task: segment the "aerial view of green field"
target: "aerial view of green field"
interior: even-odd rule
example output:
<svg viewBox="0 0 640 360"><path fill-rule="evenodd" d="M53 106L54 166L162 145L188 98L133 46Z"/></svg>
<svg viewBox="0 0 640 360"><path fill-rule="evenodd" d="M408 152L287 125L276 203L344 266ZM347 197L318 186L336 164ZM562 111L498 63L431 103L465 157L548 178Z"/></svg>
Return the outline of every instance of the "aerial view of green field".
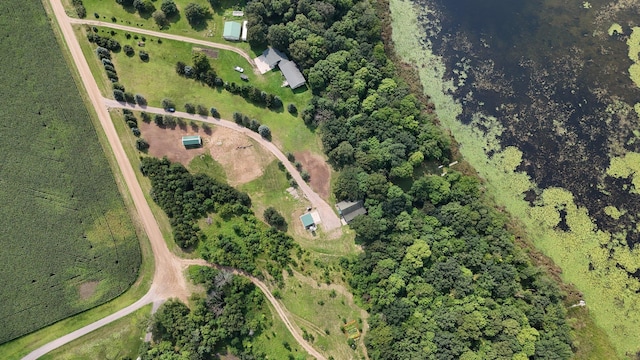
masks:
<svg viewBox="0 0 640 360"><path fill-rule="evenodd" d="M141 259L139 243L129 212L125 206L89 115L59 47L41 2L2 2L0 6L0 28L8 31L0 44L0 93L3 99L1 121L0 141L3 159L0 165L0 239L3 247L0 253L0 324L0 344L107 301L124 292L136 278Z"/></svg>

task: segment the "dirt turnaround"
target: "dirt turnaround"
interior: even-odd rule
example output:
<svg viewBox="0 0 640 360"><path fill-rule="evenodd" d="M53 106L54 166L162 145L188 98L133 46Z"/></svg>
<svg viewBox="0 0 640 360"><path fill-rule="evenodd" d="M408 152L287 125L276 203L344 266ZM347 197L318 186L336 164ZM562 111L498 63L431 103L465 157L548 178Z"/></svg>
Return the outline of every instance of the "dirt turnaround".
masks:
<svg viewBox="0 0 640 360"><path fill-rule="evenodd" d="M325 160L320 155L314 154L307 150L306 151L294 153L296 160L302 164L303 170L306 170L310 175L310 179L309 184L314 191L324 199L328 200L330 193L330 186L331 172L329 167Z"/></svg>

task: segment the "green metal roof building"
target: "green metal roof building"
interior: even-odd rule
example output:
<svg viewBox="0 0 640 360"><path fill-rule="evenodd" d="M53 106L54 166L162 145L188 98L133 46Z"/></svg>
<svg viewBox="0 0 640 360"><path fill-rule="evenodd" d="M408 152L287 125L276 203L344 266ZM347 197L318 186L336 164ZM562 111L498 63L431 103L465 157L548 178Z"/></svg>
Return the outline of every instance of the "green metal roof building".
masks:
<svg viewBox="0 0 640 360"><path fill-rule="evenodd" d="M239 41L241 37L242 31L242 24L238 22L228 21L224 24L223 38L227 40L234 41Z"/></svg>
<svg viewBox="0 0 640 360"><path fill-rule="evenodd" d="M307 213L299 217L305 229L309 229L315 226L315 222L311 213Z"/></svg>
<svg viewBox="0 0 640 360"><path fill-rule="evenodd" d="M200 147L202 144L202 140L200 136L198 135L195 135L191 136L183 136L182 138L182 142L184 146L188 148L191 147Z"/></svg>

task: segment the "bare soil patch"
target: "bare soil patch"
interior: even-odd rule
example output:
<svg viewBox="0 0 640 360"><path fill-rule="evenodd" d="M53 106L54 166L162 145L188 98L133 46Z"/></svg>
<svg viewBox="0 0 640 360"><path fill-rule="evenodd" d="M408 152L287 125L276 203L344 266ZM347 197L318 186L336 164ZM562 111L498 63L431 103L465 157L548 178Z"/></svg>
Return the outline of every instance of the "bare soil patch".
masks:
<svg viewBox="0 0 640 360"><path fill-rule="evenodd" d="M148 152L152 156L160 158L165 156L173 162L179 162L186 166L196 156L204 153L209 145L208 142L208 136L201 127L195 130L190 126L172 128L163 128L158 126L153 123L149 123L139 122L140 129L143 137L150 145ZM182 144L182 136L189 135L201 135L203 140L203 148L193 148L187 149Z"/></svg>
<svg viewBox="0 0 640 360"><path fill-rule="evenodd" d="M165 156L172 161L181 163L186 166L195 157L208 151L214 159L222 165L225 171L229 185L236 186L249 182L261 176L266 166L275 159L274 157L253 140L242 134L227 128L213 126L208 134L201 128L195 129L190 126L185 127L165 128L158 127L153 123L140 123L143 138L150 144L148 153L153 156L161 158ZM181 138L187 135L202 135L203 148L187 149L182 145Z"/></svg>
<svg viewBox="0 0 640 360"><path fill-rule="evenodd" d="M217 59L219 55L219 54L218 50L215 50L207 48L193 48L194 51L198 51L203 53L208 57L212 59Z"/></svg>
<svg viewBox="0 0 640 360"><path fill-rule="evenodd" d="M84 301L85 300L89 299L94 294L98 284L99 284L99 281L88 281L90 282L85 282L80 285L79 287L79 291L80 299Z"/></svg>
<svg viewBox="0 0 640 360"><path fill-rule="evenodd" d="M296 160L300 162L305 170L310 174L310 180L309 184L312 189L326 201L329 197L331 172L329 166L325 161L323 157L307 150L303 152L298 152L294 154Z"/></svg>
<svg viewBox="0 0 640 360"><path fill-rule="evenodd" d="M259 177L263 174L265 167L275 159L275 157L262 148L258 143L246 136L233 130L221 127L213 127L213 131L210 137L210 143L209 148L212 157L223 166L227 175L227 179L230 185L235 186L249 182Z"/></svg>

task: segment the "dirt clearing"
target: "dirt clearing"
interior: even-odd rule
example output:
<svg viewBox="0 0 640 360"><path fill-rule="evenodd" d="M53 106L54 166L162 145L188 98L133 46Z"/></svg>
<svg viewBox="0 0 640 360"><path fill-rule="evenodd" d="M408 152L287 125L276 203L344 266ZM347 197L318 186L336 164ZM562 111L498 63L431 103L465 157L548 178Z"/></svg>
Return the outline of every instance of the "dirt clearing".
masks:
<svg viewBox="0 0 640 360"><path fill-rule="evenodd" d="M329 199L331 171L328 165L320 155L314 154L307 150L303 152L298 152L294 154L296 160L302 164L303 169L307 171L310 175L310 180L309 184L312 189L325 200Z"/></svg>
<svg viewBox="0 0 640 360"><path fill-rule="evenodd" d="M88 281L90 282L85 282L80 285L79 288L79 295L81 300L86 300L90 298L94 294L97 287L99 283L98 281Z"/></svg>
<svg viewBox="0 0 640 360"><path fill-rule="evenodd" d="M261 176L267 164L271 163L275 158L253 140L233 130L213 125L209 135L201 128L194 129L189 125L184 128L177 127L173 129L159 127L152 123L140 123L142 136L150 145L148 152L153 156L160 158L166 156L169 160L181 163L186 166L196 156L209 152L213 158L223 166L230 185L235 186L249 182ZM182 145L181 138L187 135L201 135L203 143L203 148L187 149Z"/></svg>

